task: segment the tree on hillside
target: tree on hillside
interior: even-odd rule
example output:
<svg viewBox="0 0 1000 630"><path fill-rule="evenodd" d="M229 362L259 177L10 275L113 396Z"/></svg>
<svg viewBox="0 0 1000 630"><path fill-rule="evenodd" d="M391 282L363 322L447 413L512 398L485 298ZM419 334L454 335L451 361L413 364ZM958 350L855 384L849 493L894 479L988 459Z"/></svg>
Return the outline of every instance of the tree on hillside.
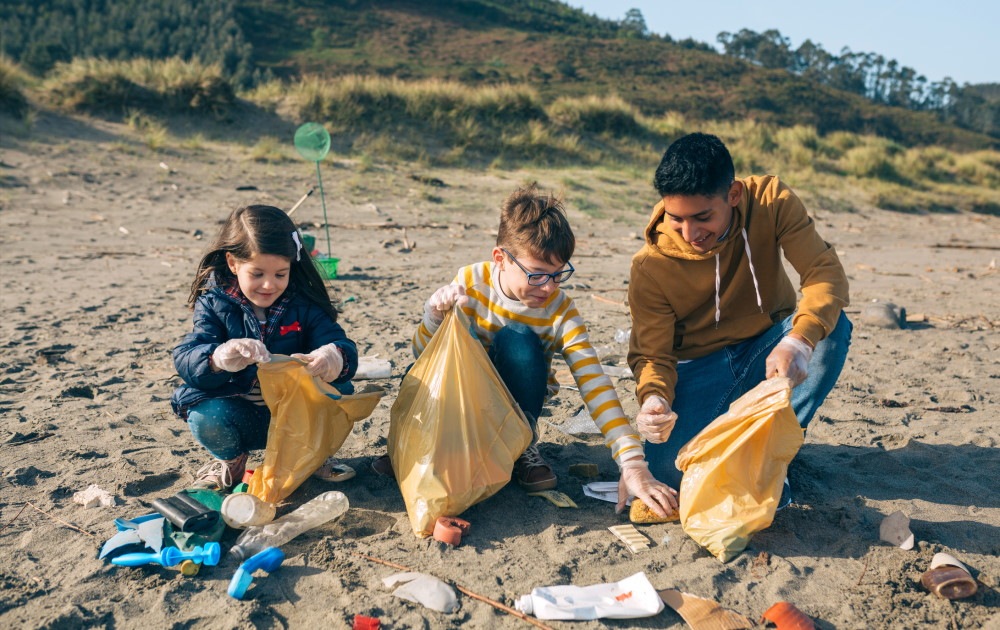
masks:
<svg viewBox="0 0 1000 630"><path fill-rule="evenodd" d="M643 15L641 11L637 8L632 8L627 11L624 18L620 23L622 28L631 36L642 38L647 38L650 33Z"/></svg>

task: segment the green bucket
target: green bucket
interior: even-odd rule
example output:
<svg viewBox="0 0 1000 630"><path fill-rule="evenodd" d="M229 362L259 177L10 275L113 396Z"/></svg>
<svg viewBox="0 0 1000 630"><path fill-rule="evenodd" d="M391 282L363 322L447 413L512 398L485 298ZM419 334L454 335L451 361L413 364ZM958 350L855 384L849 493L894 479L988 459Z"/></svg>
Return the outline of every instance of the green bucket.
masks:
<svg viewBox="0 0 1000 630"><path fill-rule="evenodd" d="M313 260L321 276L327 279L335 279L337 276L337 266L340 259L335 257L329 258L314 258Z"/></svg>

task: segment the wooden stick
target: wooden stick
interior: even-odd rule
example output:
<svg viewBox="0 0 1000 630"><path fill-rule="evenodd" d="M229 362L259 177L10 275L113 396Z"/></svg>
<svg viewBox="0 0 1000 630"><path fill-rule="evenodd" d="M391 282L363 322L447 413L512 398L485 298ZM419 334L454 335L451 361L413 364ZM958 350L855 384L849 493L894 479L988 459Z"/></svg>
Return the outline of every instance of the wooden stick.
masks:
<svg viewBox="0 0 1000 630"><path fill-rule="evenodd" d="M314 188L310 188L293 206L287 213L290 217L304 201L314 192Z"/></svg>
<svg viewBox="0 0 1000 630"><path fill-rule="evenodd" d="M596 300L596 301L613 305L618 306L625 306L624 300L620 301L613 300L596 294L591 294L592 299Z"/></svg>
<svg viewBox="0 0 1000 630"><path fill-rule="evenodd" d="M2 528L0 528L0 532L2 532L10 526L21 514L28 506L26 503L17 514Z"/></svg>
<svg viewBox="0 0 1000 630"><path fill-rule="evenodd" d="M554 629L523 613L486 597L473 592L466 588L450 580L448 581L459 591L468 596L488 604L498 609L544 630L554 630ZM394 568L402 571L413 572L411 568L395 563L364 554L352 552L355 555L373 562Z"/></svg>
<svg viewBox="0 0 1000 630"><path fill-rule="evenodd" d="M934 248L948 248L957 249L980 250L1000 250L1000 246L981 245L963 244L945 244L939 243L932 246Z"/></svg>
<svg viewBox="0 0 1000 630"><path fill-rule="evenodd" d="M30 502L25 502L25 504L15 517L6 525L0 531L1 532L11 524L19 517L26 507L30 507L51 519L56 521L74 530L84 534L92 538L96 539L96 536L74 525L56 517L49 513L39 508Z"/></svg>

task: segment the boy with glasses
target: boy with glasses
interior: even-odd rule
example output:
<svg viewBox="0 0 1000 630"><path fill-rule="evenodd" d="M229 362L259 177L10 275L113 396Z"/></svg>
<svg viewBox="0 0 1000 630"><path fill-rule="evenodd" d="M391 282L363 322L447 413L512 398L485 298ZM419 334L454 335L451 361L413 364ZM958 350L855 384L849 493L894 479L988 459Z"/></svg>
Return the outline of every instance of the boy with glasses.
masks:
<svg viewBox="0 0 1000 630"><path fill-rule="evenodd" d="M566 360L590 414L601 431L621 471L618 511L623 509L628 496L638 496L663 518L677 511L676 493L650 475L639 437L625 415L610 378L604 373L596 352L590 343L586 326L571 298L558 287L572 276L574 269L570 261L576 242L559 200L539 194L534 186L515 191L503 202L497 239L490 260L460 268L453 282L435 291L425 305L424 317L413 338L414 353L419 356L443 321L446 312L457 305L470 317L473 329L507 387L529 421L536 438L516 462L513 477L529 492L556 487L557 477L538 451L536 424L544 402L559 390L550 361L557 352Z"/></svg>

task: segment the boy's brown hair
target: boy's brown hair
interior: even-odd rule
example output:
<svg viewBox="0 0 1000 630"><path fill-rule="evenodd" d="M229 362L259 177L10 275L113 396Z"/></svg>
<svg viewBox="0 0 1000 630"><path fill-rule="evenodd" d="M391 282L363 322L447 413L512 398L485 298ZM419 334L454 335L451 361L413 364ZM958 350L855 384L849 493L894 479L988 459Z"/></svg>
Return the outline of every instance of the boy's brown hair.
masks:
<svg viewBox="0 0 1000 630"><path fill-rule="evenodd" d="M506 198L501 207L501 215L496 244L518 255L526 254L553 263L568 263L573 254L575 247L575 238L564 211L562 201L554 196L540 194L535 183L528 186L519 188Z"/></svg>

